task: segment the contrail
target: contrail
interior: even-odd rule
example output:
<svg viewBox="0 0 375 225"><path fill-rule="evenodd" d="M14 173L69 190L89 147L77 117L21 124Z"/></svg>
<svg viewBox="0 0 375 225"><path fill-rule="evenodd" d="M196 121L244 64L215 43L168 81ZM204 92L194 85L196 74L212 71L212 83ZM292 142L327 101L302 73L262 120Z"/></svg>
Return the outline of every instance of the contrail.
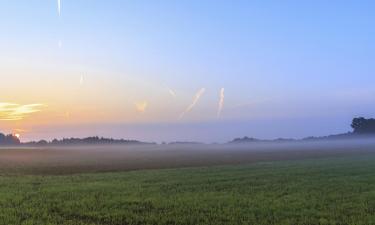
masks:
<svg viewBox="0 0 375 225"><path fill-rule="evenodd" d="M57 0L57 3L58 15L61 16L61 0Z"/></svg>
<svg viewBox="0 0 375 225"><path fill-rule="evenodd" d="M205 92L205 88L201 88L196 94L193 99L192 103L188 106L184 112L182 112L179 118L180 119L182 119L186 113L190 112L192 110L199 100L204 93Z"/></svg>
<svg viewBox="0 0 375 225"><path fill-rule="evenodd" d="M166 90L172 97L176 97L176 95L175 91L170 88L166 85L165 84L161 84L161 87L162 85L163 89L167 89Z"/></svg>
<svg viewBox="0 0 375 225"><path fill-rule="evenodd" d="M172 97L176 97L176 93L171 89L167 87L167 89L169 93Z"/></svg>
<svg viewBox="0 0 375 225"><path fill-rule="evenodd" d="M221 114L224 104L224 99L225 97L224 92L224 88L221 88L220 93L220 98L218 108L217 117L219 118Z"/></svg>

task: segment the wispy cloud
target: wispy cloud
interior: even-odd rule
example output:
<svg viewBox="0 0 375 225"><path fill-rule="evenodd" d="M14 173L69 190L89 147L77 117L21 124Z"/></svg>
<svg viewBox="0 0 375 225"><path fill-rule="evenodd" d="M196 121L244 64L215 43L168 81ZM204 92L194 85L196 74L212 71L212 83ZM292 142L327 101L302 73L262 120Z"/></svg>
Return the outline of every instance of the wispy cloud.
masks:
<svg viewBox="0 0 375 225"><path fill-rule="evenodd" d="M175 98L176 96L176 92L168 86L164 84L161 84L161 87L167 91L171 96Z"/></svg>
<svg viewBox="0 0 375 225"><path fill-rule="evenodd" d="M41 108L44 104L31 104L23 105L12 103L0 103L0 121L12 121L21 120L25 118L31 114L41 111L40 107Z"/></svg>
<svg viewBox="0 0 375 225"><path fill-rule="evenodd" d="M224 88L221 88L220 93L220 98L218 108L217 117L219 118L221 114L224 104L224 99L225 97L224 90L225 92Z"/></svg>
<svg viewBox="0 0 375 225"><path fill-rule="evenodd" d="M198 102L201 97L204 93L205 92L205 88L201 88L195 95L193 98L193 99L192 103L188 106L184 112L182 112L179 118L180 119L182 119L186 113L190 112Z"/></svg>
<svg viewBox="0 0 375 225"><path fill-rule="evenodd" d="M176 95L175 91L167 87L168 92L172 97L176 97Z"/></svg>
<svg viewBox="0 0 375 225"><path fill-rule="evenodd" d="M61 13L61 0L57 0L57 6L58 14L60 17Z"/></svg>
<svg viewBox="0 0 375 225"><path fill-rule="evenodd" d="M135 105L137 112L142 113L144 113L148 105L148 102L144 101L143 102L139 102L135 103Z"/></svg>

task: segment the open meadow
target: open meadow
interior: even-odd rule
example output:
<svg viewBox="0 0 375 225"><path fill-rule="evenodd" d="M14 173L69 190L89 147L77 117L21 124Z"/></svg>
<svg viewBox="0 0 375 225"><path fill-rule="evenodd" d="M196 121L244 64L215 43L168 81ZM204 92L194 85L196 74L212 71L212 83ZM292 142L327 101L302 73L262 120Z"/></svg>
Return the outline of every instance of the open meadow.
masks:
<svg viewBox="0 0 375 225"><path fill-rule="evenodd" d="M261 1L241 0L237 1L195 0L178 1L131 0L69 0L0 0L0 179L0 225L375 225L375 0L351 1Z"/></svg>
<svg viewBox="0 0 375 225"><path fill-rule="evenodd" d="M1 168L0 185L0 224L8 225L35 224L78 225L177 224L332 224L375 224L375 154L370 145L359 145L354 149L346 144L347 148L328 150L328 147L318 146L298 150L289 145L289 151L281 147L234 147L231 153L226 147L221 149L213 146L201 146L188 149L181 146L168 147L164 150L160 147L141 148L137 147L126 149L119 147L108 148L105 155L101 149L82 148L78 149L4 149L0 151Z"/></svg>

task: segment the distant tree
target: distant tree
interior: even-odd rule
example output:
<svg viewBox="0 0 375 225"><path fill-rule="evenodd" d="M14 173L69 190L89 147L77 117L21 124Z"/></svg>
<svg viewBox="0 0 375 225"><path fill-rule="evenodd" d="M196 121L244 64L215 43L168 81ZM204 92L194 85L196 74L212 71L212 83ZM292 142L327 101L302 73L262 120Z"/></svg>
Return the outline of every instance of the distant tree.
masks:
<svg viewBox="0 0 375 225"><path fill-rule="evenodd" d="M258 142L261 140L254 138L250 137L250 138L246 136L242 138L236 138L232 141L229 143L247 143L254 142Z"/></svg>
<svg viewBox="0 0 375 225"><path fill-rule="evenodd" d="M5 135L1 133L0 134L0 145L16 145L20 144L20 140L15 136L10 134L9 135Z"/></svg>
<svg viewBox="0 0 375 225"><path fill-rule="evenodd" d="M119 144L154 144L156 143L139 142L141 141L133 140L128 140L120 139L106 138L95 136L94 137L78 138L64 138L60 140L56 139L54 139L50 142L43 140L36 142L28 142L23 144L28 145L53 145L57 146L68 145L98 145Z"/></svg>
<svg viewBox="0 0 375 225"><path fill-rule="evenodd" d="M59 143L59 141L57 139L53 139L51 143L54 145L60 144Z"/></svg>
<svg viewBox="0 0 375 225"><path fill-rule="evenodd" d="M38 145L46 145L49 143L45 140L41 140L36 143Z"/></svg>
<svg viewBox="0 0 375 225"><path fill-rule="evenodd" d="M4 143L5 141L6 136L4 134L0 133L0 144Z"/></svg>
<svg viewBox="0 0 375 225"><path fill-rule="evenodd" d="M15 136L10 134L6 136L6 142L10 145L16 145L20 144L20 140Z"/></svg>
<svg viewBox="0 0 375 225"><path fill-rule="evenodd" d="M375 119L371 118L370 119L366 119L363 117L359 117L353 119L351 126L353 128L353 132L357 134L375 134Z"/></svg>

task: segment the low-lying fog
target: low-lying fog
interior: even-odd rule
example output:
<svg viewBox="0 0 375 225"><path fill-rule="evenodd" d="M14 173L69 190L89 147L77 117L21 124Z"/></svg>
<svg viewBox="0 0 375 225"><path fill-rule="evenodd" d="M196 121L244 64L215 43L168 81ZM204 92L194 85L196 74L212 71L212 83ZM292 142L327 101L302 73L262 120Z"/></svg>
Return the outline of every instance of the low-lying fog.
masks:
<svg viewBox="0 0 375 225"><path fill-rule="evenodd" d="M348 156L359 154L371 154L375 153L375 139L367 138L362 139L333 141L308 141L236 144L182 144L160 145L139 145L135 146L125 145L113 145L56 147L30 148L26 147L22 148L0 148L0 173L53 174L66 174L87 172L123 171L145 169L170 168L202 166L241 164L269 161L290 160L330 157Z"/></svg>

